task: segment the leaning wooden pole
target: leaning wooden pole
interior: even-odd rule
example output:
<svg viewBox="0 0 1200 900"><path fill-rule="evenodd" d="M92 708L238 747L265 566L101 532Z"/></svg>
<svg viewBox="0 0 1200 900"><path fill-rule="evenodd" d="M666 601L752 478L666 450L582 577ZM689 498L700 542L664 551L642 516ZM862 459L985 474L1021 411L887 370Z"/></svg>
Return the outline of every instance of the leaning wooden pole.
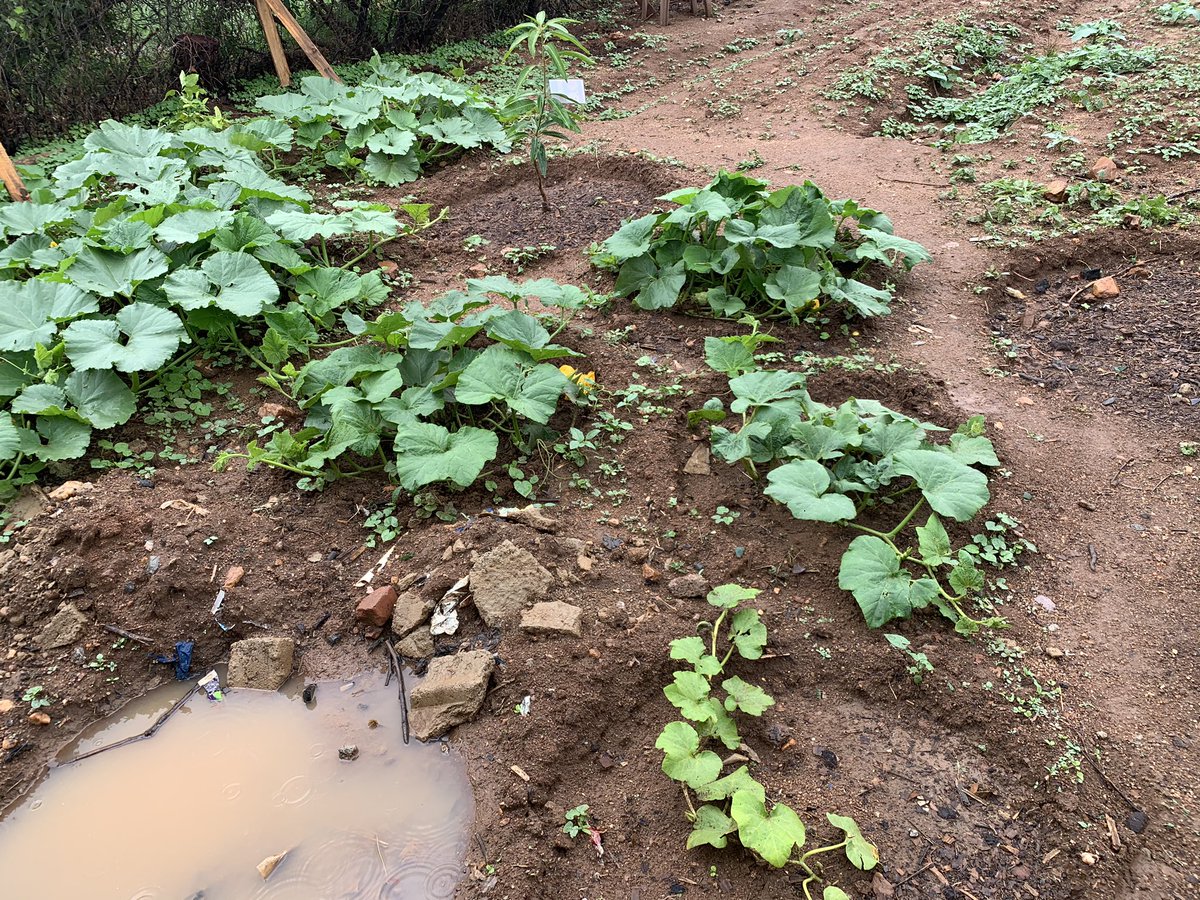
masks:
<svg viewBox="0 0 1200 900"><path fill-rule="evenodd" d="M2 142L0 142L0 178L3 182L8 192L14 201L21 201L29 199L29 195L24 183L16 169Z"/></svg>
<svg viewBox="0 0 1200 900"><path fill-rule="evenodd" d="M273 12L267 0L255 0L255 5L266 39L274 67L282 87L288 87L291 82L291 73L277 25Z"/></svg>
<svg viewBox="0 0 1200 900"><path fill-rule="evenodd" d="M291 75L283 49L276 21L286 30L301 48L318 73L326 78L341 83L342 79L338 76L320 50L300 25L283 0L254 0L262 23L275 68L282 85L286 87L291 82Z"/></svg>

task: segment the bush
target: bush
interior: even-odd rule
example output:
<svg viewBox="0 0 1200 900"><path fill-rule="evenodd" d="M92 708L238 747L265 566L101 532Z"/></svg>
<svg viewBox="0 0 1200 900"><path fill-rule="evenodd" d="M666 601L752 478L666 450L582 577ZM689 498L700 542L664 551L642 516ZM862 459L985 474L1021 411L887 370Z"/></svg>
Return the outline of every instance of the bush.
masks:
<svg viewBox="0 0 1200 900"><path fill-rule="evenodd" d="M270 58L252 0L61 0L33 3L23 0L0 0L0 133L11 152L23 142L59 135L73 125L126 115L149 106L177 83L180 69L197 69L210 91L224 92L233 81L270 70ZM487 34L518 20L532 8L516 0L452 2L448 0L362 0L353 4L321 0L290 0L290 9L332 63L364 60L375 50L386 52L426 48L437 42ZM285 42L296 68L308 68L307 62L290 41Z"/></svg>

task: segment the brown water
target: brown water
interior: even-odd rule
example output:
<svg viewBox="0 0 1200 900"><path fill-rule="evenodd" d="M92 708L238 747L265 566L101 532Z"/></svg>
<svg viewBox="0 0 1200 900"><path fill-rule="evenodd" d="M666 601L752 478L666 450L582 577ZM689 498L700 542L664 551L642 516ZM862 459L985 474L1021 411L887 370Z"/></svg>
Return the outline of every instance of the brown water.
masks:
<svg viewBox="0 0 1200 900"><path fill-rule="evenodd" d="M436 745L403 744L396 686L383 687L383 676L371 674L351 683L321 682L311 709L300 700L298 684L289 694L233 690L218 704L198 692L153 737L50 772L45 780L0 820L0 895L6 900L252 900L385 900L440 900L451 897L463 871L461 864L473 811L472 795L462 762ZM186 684L160 688L85 732L63 755L63 759L143 731L188 689ZM255 868L264 858L288 850L288 855L265 883ZM339 747L352 744L360 749L356 761L339 760Z"/></svg>

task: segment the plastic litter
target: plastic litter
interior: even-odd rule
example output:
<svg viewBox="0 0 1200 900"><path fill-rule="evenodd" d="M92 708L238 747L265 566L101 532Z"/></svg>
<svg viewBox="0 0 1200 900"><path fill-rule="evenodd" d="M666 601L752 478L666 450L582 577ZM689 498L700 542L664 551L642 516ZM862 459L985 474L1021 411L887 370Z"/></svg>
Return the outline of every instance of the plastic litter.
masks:
<svg viewBox="0 0 1200 900"><path fill-rule="evenodd" d="M195 643L191 641L184 641L175 643L175 652L172 656L160 655L153 657L153 662L174 665L176 679L180 681L187 680L190 674L191 662Z"/></svg>
<svg viewBox="0 0 1200 900"><path fill-rule="evenodd" d="M224 700L224 693L221 687L219 677L216 671L212 670L199 681L198 685L205 693L210 701L218 702Z"/></svg>
<svg viewBox="0 0 1200 900"><path fill-rule="evenodd" d="M458 630L457 606L461 598L454 596L469 584L469 577L465 576L460 579L445 593L432 614L430 631L434 635L452 635Z"/></svg>

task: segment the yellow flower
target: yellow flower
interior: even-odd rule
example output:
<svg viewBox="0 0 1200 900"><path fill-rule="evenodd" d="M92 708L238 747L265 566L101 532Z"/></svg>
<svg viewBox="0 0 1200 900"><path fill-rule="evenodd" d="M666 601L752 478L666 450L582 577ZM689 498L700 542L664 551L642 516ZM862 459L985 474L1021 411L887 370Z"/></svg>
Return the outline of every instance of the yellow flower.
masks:
<svg viewBox="0 0 1200 900"><path fill-rule="evenodd" d="M596 386L595 372L591 371L586 373L581 372L569 365L563 365L558 368L565 376L578 386L582 393L587 394Z"/></svg>
<svg viewBox="0 0 1200 900"><path fill-rule="evenodd" d="M55 241L51 241L50 246L52 248L56 248L60 245Z"/></svg>

